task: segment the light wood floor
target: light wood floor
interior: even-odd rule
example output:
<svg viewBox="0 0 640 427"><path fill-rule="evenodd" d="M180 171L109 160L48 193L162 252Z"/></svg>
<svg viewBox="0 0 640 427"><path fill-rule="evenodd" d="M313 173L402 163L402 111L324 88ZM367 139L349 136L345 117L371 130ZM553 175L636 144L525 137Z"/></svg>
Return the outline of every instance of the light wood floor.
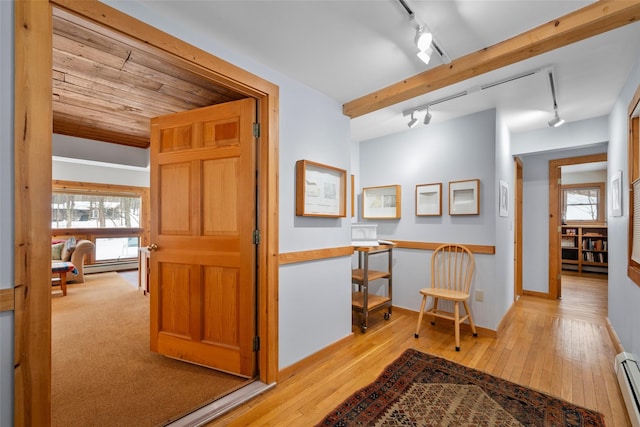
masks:
<svg viewBox="0 0 640 427"><path fill-rule="evenodd" d="M616 352L606 329L607 297L607 280L589 278L585 279L568 276L562 279L562 299L558 301L523 295L511 311L510 321L498 339L483 337L473 338L469 332L461 332L461 352L454 352L453 329L430 325L428 320L424 321L419 339L413 338L418 314L404 310L395 310L390 321L383 321L381 312L373 313L369 329L363 334L354 326L354 337L337 348L330 357L319 360L279 384L273 389L210 424L236 426L308 426L313 425L355 391L373 381L381 371L407 348L415 348L564 399L575 404L599 411L604 415L608 427L630 426L613 369L613 363Z"/></svg>

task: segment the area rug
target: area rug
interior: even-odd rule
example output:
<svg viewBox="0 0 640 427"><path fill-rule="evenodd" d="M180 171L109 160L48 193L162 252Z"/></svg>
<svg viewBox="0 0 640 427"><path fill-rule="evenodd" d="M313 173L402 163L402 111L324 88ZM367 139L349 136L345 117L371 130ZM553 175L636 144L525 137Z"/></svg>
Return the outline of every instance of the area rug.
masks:
<svg viewBox="0 0 640 427"><path fill-rule="evenodd" d="M408 349L398 359L388 366L374 382L353 394L328 415L317 426L524 426L605 426L603 416L597 412L576 406L567 402L496 377L414 349Z"/></svg>

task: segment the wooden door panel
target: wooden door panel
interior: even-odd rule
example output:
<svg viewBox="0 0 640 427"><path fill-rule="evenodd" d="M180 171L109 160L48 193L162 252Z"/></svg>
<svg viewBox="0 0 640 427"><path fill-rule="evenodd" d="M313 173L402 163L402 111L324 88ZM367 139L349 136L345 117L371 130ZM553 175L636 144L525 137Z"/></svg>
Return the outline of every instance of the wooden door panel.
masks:
<svg viewBox="0 0 640 427"><path fill-rule="evenodd" d="M209 147L240 146L240 132L239 121L234 118L231 119L212 121L207 121L203 123L203 145Z"/></svg>
<svg viewBox="0 0 640 427"><path fill-rule="evenodd" d="M207 342L219 343L231 346L240 347L238 326L240 309L238 305L240 300L239 273L237 268L205 267L203 281L203 317L205 321L203 327L203 340Z"/></svg>
<svg viewBox="0 0 640 427"><path fill-rule="evenodd" d="M203 218L203 235L215 235L219 233L227 233L238 234L238 192L236 180L238 165L237 159L225 159L204 161L202 166L203 174L202 186L203 194L202 198L203 210L210 214Z"/></svg>
<svg viewBox="0 0 640 427"><path fill-rule="evenodd" d="M193 206L191 194L192 190L192 164L186 162L159 166L159 175L160 206L159 225L160 233L164 235L188 235L192 234L192 226L191 228Z"/></svg>
<svg viewBox="0 0 640 427"><path fill-rule="evenodd" d="M166 152L190 149L192 146L192 124L179 126L162 130L160 138L160 152Z"/></svg>
<svg viewBox="0 0 640 427"><path fill-rule="evenodd" d="M159 333L167 333L187 339L193 337L190 325L190 284L193 276L192 271L192 266L184 264L170 263L160 263L161 274L159 275L158 292L158 298L161 307L159 321L160 325L159 329Z"/></svg>
<svg viewBox="0 0 640 427"><path fill-rule="evenodd" d="M151 173L152 201L152 225L151 242L159 247L151 253L151 348L161 354L245 376L254 376L256 367L253 343L256 334L255 308L256 252L252 237L256 224L256 148L253 126L255 119L255 100L248 99L152 119Z"/></svg>

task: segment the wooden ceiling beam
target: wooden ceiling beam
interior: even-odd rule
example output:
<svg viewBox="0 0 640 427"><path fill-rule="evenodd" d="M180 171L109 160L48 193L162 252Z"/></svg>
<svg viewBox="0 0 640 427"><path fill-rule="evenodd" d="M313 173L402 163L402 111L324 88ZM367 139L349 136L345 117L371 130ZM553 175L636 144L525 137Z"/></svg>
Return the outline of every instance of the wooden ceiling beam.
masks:
<svg viewBox="0 0 640 427"><path fill-rule="evenodd" d="M454 60L449 64L443 64L369 94L343 104L343 113L352 119L434 91L474 77L568 45L640 20L640 1L601 0L585 7L504 41Z"/></svg>

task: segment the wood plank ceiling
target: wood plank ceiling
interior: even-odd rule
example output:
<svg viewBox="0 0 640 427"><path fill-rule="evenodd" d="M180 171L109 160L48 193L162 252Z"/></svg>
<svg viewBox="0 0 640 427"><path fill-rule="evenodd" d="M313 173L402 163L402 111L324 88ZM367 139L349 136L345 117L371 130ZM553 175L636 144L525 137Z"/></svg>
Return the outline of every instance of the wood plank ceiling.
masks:
<svg viewBox="0 0 640 427"><path fill-rule="evenodd" d="M52 94L53 116L53 133L142 148L149 147L150 127L150 118L239 99L245 96L215 84L192 72L176 66L160 52L151 53L146 49L136 48L136 42L97 25L84 21L59 9L55 9L53 20L53 89Z"/></svg>

